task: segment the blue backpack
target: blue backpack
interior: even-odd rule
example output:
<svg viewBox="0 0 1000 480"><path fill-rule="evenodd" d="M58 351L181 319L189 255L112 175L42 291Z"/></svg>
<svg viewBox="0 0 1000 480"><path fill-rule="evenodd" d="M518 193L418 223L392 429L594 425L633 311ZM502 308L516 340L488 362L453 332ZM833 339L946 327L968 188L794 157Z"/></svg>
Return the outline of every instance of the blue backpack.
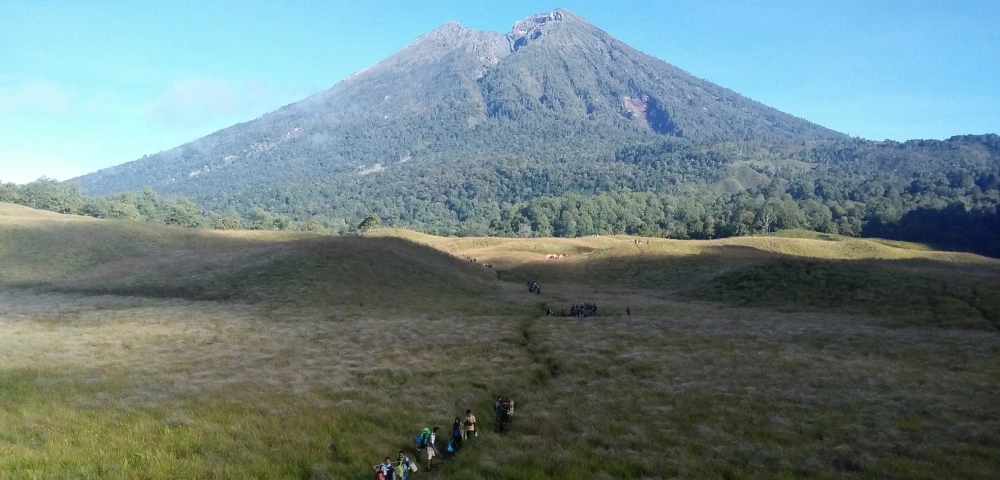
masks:
<svg viewBox="0 0 1000 480"><path fill-rule="evenodd" d="M416 436L415 441L417 447L422 449L427 448L429 443L430 433L431 433L429 428L424 428L421 433Z"/></svg>

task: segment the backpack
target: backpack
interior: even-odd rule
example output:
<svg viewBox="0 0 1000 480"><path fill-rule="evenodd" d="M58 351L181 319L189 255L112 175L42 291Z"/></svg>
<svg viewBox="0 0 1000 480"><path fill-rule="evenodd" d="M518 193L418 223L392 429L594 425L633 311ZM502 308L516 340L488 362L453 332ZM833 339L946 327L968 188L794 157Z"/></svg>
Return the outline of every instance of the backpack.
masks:
<svg viewBox="0 0 1000 480"><path fill-rule="evenodd" d="M416 436L415 441L418 447L422 449L427 448L429 444L430 432L430 428L424 428L421 433Z"/></svg>

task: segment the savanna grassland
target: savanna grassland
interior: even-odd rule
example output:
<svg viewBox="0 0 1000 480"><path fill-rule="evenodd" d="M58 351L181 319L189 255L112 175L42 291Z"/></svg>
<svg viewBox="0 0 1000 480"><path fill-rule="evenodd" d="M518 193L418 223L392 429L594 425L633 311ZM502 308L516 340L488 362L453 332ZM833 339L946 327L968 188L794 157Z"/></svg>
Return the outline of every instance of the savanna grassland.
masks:
<svg viewBox="0 0 1000 480"><path fill-rule="evenodd" d="M923 246L801 233L704 241L598 237L566 239L446 238L389 229L354 238L271 232L220 232L63 216L0 203L0 478L370 478L370 466L402 448L414 455L412 438L423 426L443 425L470 407L487 427L493 398L501 393L518 398L517 418L509 435L482 434L435 472L419 471L415 477L471 479L616 478L992 478L1000 458L1000 261L970 254L933 251ZM583 319L544 316L576 302L596 302L599 317ZM542 295L527 294L526 280L541 282Z"/></svg>

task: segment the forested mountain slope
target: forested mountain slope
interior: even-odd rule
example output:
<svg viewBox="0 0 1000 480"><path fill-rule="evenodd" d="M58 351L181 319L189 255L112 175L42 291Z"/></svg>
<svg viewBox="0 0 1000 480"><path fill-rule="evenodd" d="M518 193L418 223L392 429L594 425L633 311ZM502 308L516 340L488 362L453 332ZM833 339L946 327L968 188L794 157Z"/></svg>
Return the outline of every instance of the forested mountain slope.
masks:
<svg viewBox="0 0 1000 480"><path fill-rule="evenodd" d="M475 168L488 163L529 164L569 162L606 156L623 146L672 136L697 141L742 141L769 142L846 137L840 134L765 106L634 49L568 11L558 10L519 21L508 34L472 30L451 22L423 36L389 58L351 76L330 89L249 122L239 124L176 148L78 178L89 195L152 187L162 194L184 194L210 210L232 205L244 211L256 204L262 192L331 188L335 184L362 182L384 169L390 171L411 162L425 169ZM305 208L329 214L325 202Z"/></svg>

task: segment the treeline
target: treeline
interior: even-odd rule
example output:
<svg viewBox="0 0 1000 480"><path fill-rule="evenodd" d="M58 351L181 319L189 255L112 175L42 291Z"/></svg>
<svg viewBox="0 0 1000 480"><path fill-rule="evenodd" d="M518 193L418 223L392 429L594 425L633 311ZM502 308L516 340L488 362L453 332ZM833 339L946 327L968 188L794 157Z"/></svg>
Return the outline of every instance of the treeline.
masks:
<svg viewBox="0 0 1000 480"><path fill-rule="evenodd" d="M405 227L440 235L574 236L621 233L684 239L702 239L763 233L794 228L853 236L873 236L930 243L940 247L1000 256L1000 136L962 136L942 141L876 142L854 139L764 145L744 142L700 143L674 137L628 146L595 158L564 158L554 154L493 158L480 161L412 161L365 175L345 175L248 191L238 198L224 188L194 203L183 197L160 198L153 190L86 198L78 186L43 179L24 186L2 185L0 199L43 209L106 218L126 218L193 227L295 230L323 230L334 233L352 233L367 215L375 212L385 225Z"/></svg>
<svg viewBox="0 0 1000 480"><path fill-rule="evenodd" d="M694 188L683 194L662 194L625 191L595 195L568 194L557 197L542 197L511 206L487 224L475 224L464 227L459 234L489 234L501 236L548 236L569 237L597 234L624 234L681 239L706 239L766 233L784 229L805 229L848 236L877 237L930 243L938 247L972 251L987 255L1000 256L1000 196L996 173L979 174L971 185L962 183L966 175L932 179L930 186L879 184L877 180L868 180L851 185L848 181L838 189L824 180L801 178L793 182L778 178L765 188L752 188L736 193L714 193L708 188Z"/></svg>
<svg viewBox="0 0 1000 480"><path fill-rule="evenodd" d="M683 239L702 239L772 232L781 229L806 229L849 236L879 237L929 243L939 247L974 251L1000 257L1000 136L986 135L953 138L947 141L875 142L857 141L775 146L763 148L716 146L678 162L675 143L626 149L617 154L616 161L645 166L661 173L651 177L672 182L657 192L615 191L590 195L574 193L536 198L512 205L479 229L495 235L572 236L607 233L622 233Z"/></svg>
<svg viewBox="0 0 1000 480"><path fill-rule="evenodd" d="M243 217L234 208L221 212L204 212L191 200L182 196L162 197L149 187L137 193L129 192L87 198L79 184L69 182L65 183L43 177L35 181L22 185L11 183L0 183L0 201L63 214L72 214L100 218L139 221L192 228L283 230L299 230L324 231L327 227L315 220L296 222L290 217L267 212L260 208L253 209Z"/></svg>

